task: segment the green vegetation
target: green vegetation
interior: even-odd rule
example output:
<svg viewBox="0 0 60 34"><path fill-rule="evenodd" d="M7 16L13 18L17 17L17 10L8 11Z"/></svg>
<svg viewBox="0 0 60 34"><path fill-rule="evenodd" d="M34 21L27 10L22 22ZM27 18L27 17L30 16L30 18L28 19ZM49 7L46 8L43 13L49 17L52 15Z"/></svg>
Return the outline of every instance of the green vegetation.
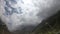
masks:
<svg viewBox="0 0 60 34"><path fill-rule="evenodd" d="M57 15L52 16L52 18L47 19L47 20L43 28L39 29L41 28L37 28L35 32L35 34L60 34L60 13L59 15L60 11Z"/></svg>

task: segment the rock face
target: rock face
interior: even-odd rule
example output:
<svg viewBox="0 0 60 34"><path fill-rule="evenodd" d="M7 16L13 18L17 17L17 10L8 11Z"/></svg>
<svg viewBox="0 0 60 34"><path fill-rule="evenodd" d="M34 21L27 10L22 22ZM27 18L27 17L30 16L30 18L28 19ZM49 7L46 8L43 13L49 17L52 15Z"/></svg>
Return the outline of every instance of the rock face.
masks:
<svg viewBox="0 0 60 34"><path fill-rule="evenodd" d="M10 32L19 31L31 31L37 26L45 19L48 18L53 15L57 13L58 11L59 9L60 11L60 0L0 0L0 16L1 20L5 23L7 27ZM43 25L42 24L42 26L43 26Z"/></svg>

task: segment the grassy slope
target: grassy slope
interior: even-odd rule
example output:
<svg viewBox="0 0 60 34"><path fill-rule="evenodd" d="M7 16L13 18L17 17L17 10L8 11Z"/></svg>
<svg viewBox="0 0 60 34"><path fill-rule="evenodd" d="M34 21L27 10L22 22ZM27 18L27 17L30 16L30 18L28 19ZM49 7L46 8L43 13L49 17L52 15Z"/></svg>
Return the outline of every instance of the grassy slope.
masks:
<svg viewBox="0 0 60 34"><path fill-rule="evenodd" d="M59 13L51 17L53 18L49 18L49 21L48 18L43 28L39 29L41 28L37 28L36 32L35 30L36 34L60 34L60 12L57 12ZM51 24L48 24L49 23Z"/></svg>

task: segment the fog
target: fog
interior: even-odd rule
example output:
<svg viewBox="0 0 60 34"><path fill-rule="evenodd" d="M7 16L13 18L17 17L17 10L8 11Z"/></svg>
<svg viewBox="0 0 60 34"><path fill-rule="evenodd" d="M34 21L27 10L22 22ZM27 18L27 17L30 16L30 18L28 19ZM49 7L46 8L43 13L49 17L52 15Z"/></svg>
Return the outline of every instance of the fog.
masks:
<svg viewBox="0 0 60 34"><path fill-rule="evenodd" d="M7 27L10 32L13 32L17 30L18 32L18 30L23 31L31 31L37 26L41 23L42 23L43 20L45 20L51 16L52 16L58 12L59 9L60 11L60 0L0 0L0 16L1 20L5 23ZM42 24L42 26L43 26L43 25Z"/></svg>

